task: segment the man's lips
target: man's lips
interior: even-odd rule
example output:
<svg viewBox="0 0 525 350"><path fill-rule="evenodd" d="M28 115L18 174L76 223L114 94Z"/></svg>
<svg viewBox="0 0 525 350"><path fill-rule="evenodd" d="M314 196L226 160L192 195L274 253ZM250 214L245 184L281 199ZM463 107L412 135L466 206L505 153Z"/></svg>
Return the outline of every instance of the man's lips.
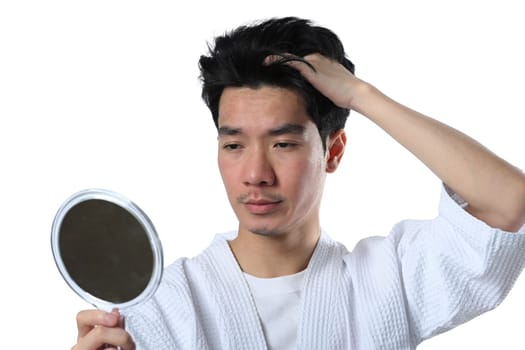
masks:
<svg viewBox="0 0 525 350"><path fill-rule="evenodd" d="M244 204L262 205L270 204L275 203L277 203L281 201L279 200L247 200L243 202L245 203Z"/></svg>
<svg viewBox="0 0 525 350"><path fill-rule="evenodd" d="M269 214L277 210L281 203L284 202L284 198L279 195L270 193L258 192L260 193L253 192L249 193L246 193L237 197L237 201L246 208L249 213L258 215Z"/></svg>
<svg viewBox="0 0 525 350"><path fill-rule="evenodd" d="M282 200L247 200L242 202L249 212L253 214L267 214L272 212L276 210L280 203L282 203Z"/></svg>

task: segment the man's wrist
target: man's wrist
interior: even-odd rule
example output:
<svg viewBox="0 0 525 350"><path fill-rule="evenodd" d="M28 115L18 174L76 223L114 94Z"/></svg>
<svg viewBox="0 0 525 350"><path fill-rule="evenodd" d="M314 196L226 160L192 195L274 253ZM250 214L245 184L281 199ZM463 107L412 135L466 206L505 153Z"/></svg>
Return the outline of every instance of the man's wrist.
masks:
<svg viewBox="0 0 525 350"><path fill-rule="evenodd" d="M349 108L361 114L366 115L367 108L370 104L372 100L380 94L379 90L372 85L364 81L360 80L353 86L354 93L352 97L349 102Z"/></svg>

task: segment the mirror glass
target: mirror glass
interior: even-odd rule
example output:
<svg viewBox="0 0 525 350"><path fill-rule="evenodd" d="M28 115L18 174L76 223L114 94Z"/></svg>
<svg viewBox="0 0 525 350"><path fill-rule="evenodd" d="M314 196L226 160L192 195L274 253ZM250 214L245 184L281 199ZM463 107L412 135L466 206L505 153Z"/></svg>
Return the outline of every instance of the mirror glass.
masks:
<svg viewBox="0 0 525 350"><path fill-rule="evenodd" d="M108 190L92 189L76 193L65 201L58 211L53 222L51 237L53 255L58 269L69 286L79 295L91 304L100 309L110 310L115 307L123 309L145 300L154 293L161 279L163 263L162 248L153 224L146 215L136 204L119 194Z"/></svg>

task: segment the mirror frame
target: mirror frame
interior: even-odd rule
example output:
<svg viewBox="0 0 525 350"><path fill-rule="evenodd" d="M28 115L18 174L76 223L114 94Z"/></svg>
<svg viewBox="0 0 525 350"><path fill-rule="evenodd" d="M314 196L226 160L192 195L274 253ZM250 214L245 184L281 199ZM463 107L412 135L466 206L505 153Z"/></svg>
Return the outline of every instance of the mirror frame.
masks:
<svg viewBox="0 0 525 350"><path fill-rule="evenodd" d="M145 213L134 203L120 194L116 192L104 189L88 189L76 193L69 197L61 206L57 212L53 221L51 232L51 241L52 251L55 263L63 278L70 287L83 299L97 308L103 310L109 311L114 308L124 309L130 307L146 300L154 294L160 283L163 270L163 255L162 246L155 229L152 223ZM153 270L149 281L146 287L137 297L122 303L116 303L101 299L91 294L80 287L69 274L60 254L60 231L63 221L69 210L78 204L89 200L102 200L115 204L128 212L140 223L148 237L153 256Z"/></svg>

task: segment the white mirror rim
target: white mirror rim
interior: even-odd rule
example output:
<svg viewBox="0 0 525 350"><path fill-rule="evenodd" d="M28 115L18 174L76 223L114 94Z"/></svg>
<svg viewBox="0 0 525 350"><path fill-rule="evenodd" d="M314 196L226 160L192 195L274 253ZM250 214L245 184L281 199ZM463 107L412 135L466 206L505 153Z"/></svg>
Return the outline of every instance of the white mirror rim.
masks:
<svg viewBox="0 0 525 350"><path fill-rule="evenodd" d="M69 197L62 205L57 212L53 221L51 233L51 243L54 260L62 276L66 282L78 295L91 304L99 309L109 311L114 308L125 309L146 300L154 294L161 280L163 268L163 253L161 244L156 231L152 223L145 213L134 203L120 194L106 189L88 189L76 193ZM135 298L122 303L116 303L101 299L89 293L79 286L68 272L61 256L59 243L60 229L64 218L71 208L82 202L95 199L107 201L119 206L126 210L135 217L142 226L148 237L154 258L151 277L145 289Z"/></svg>

